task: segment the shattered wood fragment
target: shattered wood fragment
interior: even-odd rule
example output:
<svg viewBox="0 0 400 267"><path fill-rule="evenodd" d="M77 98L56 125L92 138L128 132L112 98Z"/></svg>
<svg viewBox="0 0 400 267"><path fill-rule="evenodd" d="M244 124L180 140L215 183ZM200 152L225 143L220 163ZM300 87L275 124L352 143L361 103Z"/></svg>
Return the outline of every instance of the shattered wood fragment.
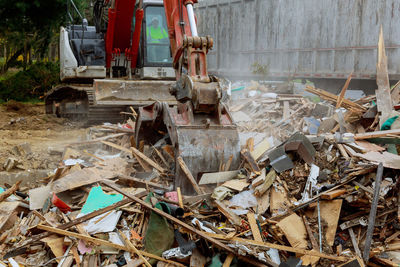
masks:
<svg viewBox="0 0 400 267"><path fill-rule="evenodd" d="M241 224L241 220L239 216L234 213L227 207L221 202L217 200L216 199L215 204L216 204L218 209L229 221L235 225L240 226Z"/></svg>
<svg viewBox="0 0 400 267"><path fill-rule="evenodd" d="M185 175L188 179L197 193L198 194L204 194L203 190L200 188L192 174L188 168L186 164L181 156L178 156L177 160L179 165L181 168Z"/></svg>
<svg viewBox="0 0 400 267"><path fill-rule="evenodd" d="M252 187L255 188L263 183L264 183L264 182L266 178L266 170L264 167L261 171L261 173L257 178L252 181Z"/></svg>
<svg viewBox="0 0 400 267"><path fill-rule="evenodd" d="M119 230L119 232L120 236L124 239L123 240L127 247L128 246L130 250L135 252L136 256L137 254L142 261L143 259L144 264L149 267L151 267L150 263L145 259L140 251L131 243L129 239L123 232Z"/></svg>
<svg viewBox="0 0 400 267"><path fill-rule="evenodd" d="M232 261L234 257L234 256L233 254L229 254L226 258L222 266L223 267L230 267Z"/></svg>
<svg viewBox="0 0 400 267"><path fill-rule="evenodd" d="M271 186L274 182L277 177L275 170L271 169L270 171L265 178L265 179L264 183L258 186L254 189L254 195L259 197L263 195ZM263 169L263 170L265 174L265 169Z"/></svg>
<svg viewBox="0 0 400 267"><path fill-rule="evenodd" d="M222 183L230 180L236 177L239 173L239 171L238 170L235 170L231 171L218 172L210 173L204 173L201 177L199 183L199 185L209 184Z"/></svg>
<svg viewBox="0 0 400 267"><path fill-rule="evenodd" d="M165 169L160 166L155 162L149 158L137 149L133 147L131 147L132 152L138 157L139 157L148 164L159 171L160 173L164 173L165 171Z"/></svg>
<svg viewBox="0 0 400 267"><path fill-rule="evenodd" d="M348 77L345 83L345 84L342 89L337 101L336 105L336 109L339 109L337 108L341 107L342 102L344 98L346 91L350 83L352 77L353 71Z"/></svg>
<svg viewBox="0 0 400 267"><path fill-rule="evenodd" d="M329 246L333 246L339 219L341 209L343 200L341 199L334 199L336 200L326 201L321 201L320 203L320 207L321 217L327 224L327 226L325 230L324 228L326 242Z"/></svg>
<svg viewBox="0 0 400 267"><path fill-rule="evenodd" d="M327 193L322 193L321 195L321 199L327 200L331 200L340 196L348 192L347 191L346 189L338 189Z"/></svg>
<svg viewBox="0 0 400 267"><path fill-rule="evenodd" d="M144 187L149 186L155 188L161 189L169 191L170 189L170 188L160 184L152 182L146 180L120 174L122 175L118 175L118 177L120 180L129 181L142 185L146 186Z"/></svg>
<svg viewBox="0 0 400 267"><path fill-rule="evenodd" d="M240 192L244 190L248 185L249 187L249 183L246 182L246 179L235 179L228 181L221 185L223 186Z"/></svg>
<svg viewBox="0 0 400 267"><path fill-rule="evenodd" d="M22 180L18 181L11 187L2 193L0 195L0 202L4 201L6 199L13 194L18 190L20 185L22 181L20 181Z"/></svg>
<svg viewBox="0 0 400 267"><path fill-rule="evenodd" d="M258 241L263 242L263 240L261 234L259 230L258 225L255 218L255 214L251 212L248 212L247 215L248 221L250 225L251 230L253 235L254 240Z"/></svg>
<svg viewBox="0 0 400 267"><path fill-rule="evenodd" d="M302 249L300 248L286 246L265 242L261 242L249 239L235 237L231 239L231 240L239 243L253 245L268 248L273 248L279 250L291 252L306 255L317 257L324 258L336 261L341 261L343 262L348 261L349 258L341 256L333 255L326 254L315 251ZM207 233L205 233L211 237L224 240L226 236L218 234Z"/></svg>
<svg viewBox="0 0 400 267"><path fill-rule="evenodd" d="M359 249L357 240L354 233L353 228L350 228L348 229L352 244L357 256L361 258L362 258L362 255L360 250Z"/></svg>
<svg viewBox="0 0 400 267"><path fill-rule="evenodd" d="M267 137L266 139L265 139L255 147L254 151L251 152L252 157L256 160L259 160L262 155L271 147L271 145Z"/></svg>
<svg viewBox="0 0 400 267"><path fill-rule="evenodd" d="M260 173L261 173L257 163L250 153L247 149L245 149L241 151L241 154L244 159L248 164L250 168L255 174L260 175Z"/></svg>
<svg viewBox="0 0 400 267"><path fill-rule="evenodd" d="M383 33L383 29L381 25L379 36L378 47L378 60L376 68L377 68L377 72L376 81L379 88L375 91L377 103L376 103L378 110L381 114L379 118L379 123L380 129L384 122L389 118L391 113L392 113L393 107L390 91L390 86L388 74L387 61Z"/></svg>

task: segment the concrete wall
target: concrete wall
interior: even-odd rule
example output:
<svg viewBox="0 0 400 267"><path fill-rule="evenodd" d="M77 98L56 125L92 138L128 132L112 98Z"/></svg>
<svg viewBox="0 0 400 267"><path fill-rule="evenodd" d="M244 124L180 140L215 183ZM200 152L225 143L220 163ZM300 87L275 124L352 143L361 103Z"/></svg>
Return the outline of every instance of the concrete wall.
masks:
<svg viewBox="0 0 400 267"><path fill-rule="evenodd" d="M380 24L383 26L391 79L400 79L400 0L203 0L196 6L196 13L198 20L199 35L211 35L214 39L214 48L209 54L208 62L210 71L229 76L242 75L252 75L251 65L256 62L269 67L270 76L281 77L291 76L305 78L346 78L352 70L356 79L374 79L376 71L377 47Z"/></svg>

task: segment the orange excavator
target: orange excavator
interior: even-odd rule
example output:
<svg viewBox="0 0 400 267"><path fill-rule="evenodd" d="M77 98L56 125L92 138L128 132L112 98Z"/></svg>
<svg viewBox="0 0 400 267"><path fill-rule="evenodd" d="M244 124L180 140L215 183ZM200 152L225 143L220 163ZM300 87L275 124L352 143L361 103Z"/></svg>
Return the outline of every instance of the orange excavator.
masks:
<svg viewBox="0 0 400 267"><path fill-rule="evenodd" d="M202 37L198 35L193 6L198 0L96 0L93 11L94 26L89 26L87 20L81 16L72 0L68 0L68 16L71 20L71 24L60 29L60 75L62 84L49 92L46 97L46 112L64 117L86 120L90 123L121 121L120 113L129 107L133 107L138 110L135 133L137 142L142 139L153 145L163 138L175 148L174 154L176 158L181 157L194 177L197 181L202 173L218 171L224 163L229 162L231 170L239 167L240 147L237 129L227 108L221 99L226 93L223 81L207 72L207 53L213 46L213 40L210 36ZM175 187L181 187L183 194L191 194L195 191L176 159L175 174ZM73 24L74 14L80 16L81 24Z"/></svg>

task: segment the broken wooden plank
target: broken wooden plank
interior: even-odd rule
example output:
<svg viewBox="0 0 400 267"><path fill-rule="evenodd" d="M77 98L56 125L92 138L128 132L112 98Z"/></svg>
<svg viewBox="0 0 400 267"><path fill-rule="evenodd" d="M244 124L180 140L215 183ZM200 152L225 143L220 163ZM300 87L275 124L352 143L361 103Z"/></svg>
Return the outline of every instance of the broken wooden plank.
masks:
<svg viewBox="0 0 400 267"><path fill-rule="evenodd" d="M228 181L221 185L223 186L240 192L244 190L249 184L250 183L246 182L246 179L235 179Z"/></svg>
<svg viewBox="0 0 400 267"><path fill-rule="evenodd" d="M378 61L376 66L377 70L376 83L377 81L378 88L375 92L376 96L376 102L378 111L382 114L379 117L379 123L380 129L384 122L390 117L393 110L393 106L390 91L390 86L388 74L387 63L387 59L385 49L382 24L380 28L378 47Z"/></svg>
<svg viewBox="0 0 400 267"><path fill-rule="evenodd" d="M342 89L337 101L336 105L336 109L340 108L345 95L347 89L350 83L352 76L353 72L351 72L346 81L345 84Z"/></svg>
<svg viewBox="0 0 400 267"><path fill-rule="evenodd" d="M110 179L115 177L121 174L128 175L128 163L125 159L119 158L114 158L105 160L101 162L96 162L94 167L90 167L86 168L70 173L54 182L51 187L51 190L55 193L63 192L69 190L74 189L79 187L97 182L104 179Z"/></svg>
<svg viewBox="0 0 400 267"><path fill-rule="evenodd" d="M241 224L241 220L239 216L234 213L227 207L221 202L217 200L216 199L215 204L216 204L218 209L229 221L235 225L240 226Z"/></svg>
<svg viewBox="0 0 400 267"><path fill-rule="evenodd" d="M234 170L232 171L217 172L211 173L204 173L199 181L199 185L209 184L220 183L225 182L234 178L239 174L239 171L238 170Z"/></svg>
<svg viewBox="0 0 400 267"><path fill-rule="evenodd" d="M120 174L122 175L118 175L118 178L122 180L128 181L132 181L132 182L140 184L146 187L146 186L150 186L151 187L165 190L169 191L171 188L168 187L157 183L151 182L146 180Z"/></svg>
<svg viewBox="0 0 400 267"><path fill-rule="evenodd" d="M192 174L188 168L186 164L181 156L178 156L177 159L178 163L185 175L188 179L197 193L198 194L204 194L203 190L200 188Z"/></svg>
<svg viewBox="0 0 400 267"><path fill-rule="evenodd" d="M255 147L254 151L251 152L252 157L256 160L259 160L262 155L271 147L271 145L268 138L265 139Z"/></svg>
<svg viewBox="0 0 400 267"><path fill-rule="evenodd" d="M300 217L295 213L294 213L289 216L286 217L280 221L277 225L282 231L285 235L292 247L299 248L306 248L308 244L306 237L307 236L307 232L303 222L302 218Z"/></svg>
<svg viewBox="0 0 400 267"><path fill-rule="evenodd" d="M0 231L6 223L14 211L18 208L19 204L18 200L14 202L1 202L0 205Z"/></svg>
<svg viewBox="0 0 400 267"><path fill-rule="evenodd" d="M159 171L160 173L164 173L165 171L165 169L160 166L155 162L149 158L137 149L135 147L131 147L132 152L137 156L139 157L143 160L148 164Z"/></svg>
<svg viewBox="0 0 400 267"><path fill-rule="evenodd" d="M352 244L357 256L361 258L362 258L362 255L360 250L359 249L357 240L354 233L353 228L350 228L348 229L349 233L352 243Z"/></svg>
<svg viewBox="0 0 400 267"><path fill-rule="evenodd" d="M258 241L263 242L263 240L260 232L259 229L258 225L255 218L255 214L252 212L248 212L247 215L248 221L250 225L251 230L253 235L254 240Z"/></svg>
<svg viewBox="0 0 400 267"><path fill-rule="evenodd" d="M142 259L145 265L149 267L152 267L150 263L143 257L142 252L137 249L130 241L128 237L121 231L119 229L119 233L121 237L122 237L125 244L129 247L131 251L133 251L138 255L140 259Z"/></svg>
<svg viewBox="0 0 400 267"><path fill-rule="evenodd" d="M259 197L263 195L271 186L276 179L277 177L277 175L274 169L271 169L269 173L266 175L264 183L258 186L254 189L254 195ZM265 172L265 169L262 170Z"/></svg>
<svg viewBox="0 0 400 267"><path fill-rule="evenodd" d="M334 199L336 200L326 201L320 201L320 205L321 217L327 224L325 231L325 236L326 242L329 246L333 246L337 228L341 209L342 204L343 200L341 199Z"/></svg>
<svg viewBox="0 0 400 267"><path fill-rule="evenodd" d="M384 137L392 137L392 135L394 135L398 138L397 136L400 135L400 129L393 129L395 130L378 131L363 133L356 134L354 137L355 140L359 140L375 138Z"/></svg>
<svg viewBox="0 0 400 267"><path fill-rule="evenodd" d="M22 181L20 180L21 181L17 181L13 186L6 190L2 193L0 195L0 202L4 201L6 199L13 194L19 189L19 185L20 185Z"/></svg>
<svg viewBox="0 0 400 267"><path fill-rule="evenodd" d="M105 240L84 235L69 231L63 230L56 228L48 226L42 225L38 225L37 228L42 230L61 235L73 237L84 240L85 241L93 243L97 245L102 245L115 248L123 251L127 251L132 253L136 252L132 250L126 246L124 246L110 242ZM173 261L167 260L163 258L147 252L145 251L140 251L140 253L147 257L153 258L162 261L170 263L176 265L181 266L185 266L183 265Z"/></svg>
<svg viewBox="0 0 400 267"><path fill-rule="evenodd" d="M111 142L106 141L102 141L100 142L104 144L112 147L125 152L129 154L131 154L132 153L130 149L119 145L115 144Z"/></svg>
<svg viewBox="0 0 400 267"><path fill-rule="evenodd" d="M370 251L372 239L372 237L375 226L376 213L379 199L380 188L381 180L382 182L383 169L383 165L381 162L378 166L375 182L374 194L372 202L368 221L368 225L365 242L364 248L363 257L364 262L368 263L370 255Z"/></svg>
<svg viewBox="0 0 400 267"><path fill-rule="evenodd" d="M241 154L244 159L248 164L252 172L253 172L258 175L260 175L261 172L259 168L257 163L253 157L247 149L243 149L241 152Z"/></svg>
<svg viewBox="0 0 400 267"><path fill-rule="evenodd" d="M321 194L321 199L327 200L331 200L344 194L348 192L347 191L346 189L339 189L326 193Z"/></svg>
<svg viewBox="0 0 400 267"><path fill-rule="evenodd" d="M292 247L265 242L261 242L249 239L240 238L236 237L234 237L229 240L245 244L247 244L262 247L269 248L273 248L279 250L291 252L300 254L313 256L316 257L324 258L336 261L340 261L344 262L349 260L349 258L341 256L333 255L322 253L315 251ZM208 233L204 232L203 233L207 235L208 235L213 238L225 240L225 235Z"/></svg>

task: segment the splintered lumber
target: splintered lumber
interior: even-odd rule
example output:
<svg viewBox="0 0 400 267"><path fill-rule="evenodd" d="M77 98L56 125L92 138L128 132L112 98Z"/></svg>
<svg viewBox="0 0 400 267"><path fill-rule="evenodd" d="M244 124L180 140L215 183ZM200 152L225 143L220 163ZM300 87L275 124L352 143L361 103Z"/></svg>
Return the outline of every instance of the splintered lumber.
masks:
<svg viewBox="0 0 400 267"><path fill-rule="evenodd" d="M277 176L275 170L273 169L272 168L268 174L267 174L263 183L255 188L254 191L254 195L259 197L263 195L271 186L276 179ZM265 173L265 169L263 169L264 174Z"/></svg>
<svg viewBox="0 0 400 267"><path fill-rule="evenodd" d="M378 52L377 73L376 80L378 87L376 91L377 109L381 114L379 118L379 126L381 127L384 122L389 118L391 113L392 113L393 107L390 91L390 86L388 74L387 63L387 59L385 49L383 33L383 29L381 25L379 36L378 47Z"/></svg>
<svg viewBox="0 0 400 267"><path fill-rule="evenodd" d="M370 248L372 240L373 233L375 226L376 213L379 199L380 187L382 179L383 171L383 164L379 163L376 176L375 183L374 193L372 202L368 221L368 225L365 242L363 256L363 260L367 263L368 263L370 254Z"/></svg>
<svg viewBox="0 0 400 267"><path fill-rule="evenodd" d="M334 102L336 103L338 100L338 96L328 92L321 89L315 88L311 86L306 86L306 91L317 95L321 97L322 99ZM343 99L341 104L341 108L342 107L356 113L362 113L368 110L364 107L358 104L347 99Z"/></svg>
<svg viewBox="0 0 400 267"><path fill-rule="evenodd" d="M239 174L239 171L238 170L235 170L231 171L218 172L210 173L204 173L201 177L199 183L199 185L209 184L220 183L225 182L234 178Z"/></svg>
<svg viewBox="0 0 400 267"><path fill-rule="evenodd" d="M299 248L306 248L308 243L306 239L307 233L306 229L303 222L302 218L295 213L294 213L280 221L277 225L282 231L285 235L290 244L294 247Z"/></svg>
<svg viewBox="0 0 400 267"><path fill-rule="evenodd" d="M114 184L109 181L105 180L102 183L127 197L143 206L144 207L164 217L170 221L182 227L191 232L200 236L208 241L225 250L228 252L236 254L234 250L231 248L209 236L203 232L198 230L193 227L170 215L156 208L154 208L149 204L138 198L124 191L120 188Z"/></svg>
<svg viewBox="0 0 400 267"><path fill-rule="evenodd" d="M13 194L19 189L19 185L20 185L22 181L17 181L14 185L2 193L0 195L0 202L4 201L6 199Z"/></svg>
<svg viewBox="0 0 400 267"><path fill-rule="evenodd" d="M393 130L379 131L363 133L356 134L354 137L355 140L359 140L375 138L384 137L391 137L395 136L400 135L400 129L395 129Z"/></svg>
<svg viewBox="0 0 400 267"><path fill-rule="evenodd" d="M336 200L325 201L321 201L320 204L321 217L327 224L327 226L325 230L324 228L326 242L329 246L333 246L337 228L341 209L343 200L341 199L334 199Z"/></svg>
<svg viewBox="0 0 400 267"><path fill-rule="evenodd" d="M161 173L164 173L165 171L165 169L160 166L155 162L149 158L137 149L135 147L131 147L132 152L138 157L139 157L148 164L156 169Z"/></svg>
<svg viewBox="0 0 400 267"><path fill-rule="evenodd" d="M337 101L336 105L336 109L338 109L341 105L345 95L347 89L350 83L352 77L353 71L348 77L345 83L345 84L342 89Z"/></svg>
<svg viewBox="0 0 400 267"><path fill-rule="evenodd" d="M216 204L219 211L224 214L224 215L229 221L235 225L240 226L241 224L241 220L239 216L234 213L227 207L221 202L219 201L215 201L215 205Z"/></svg>
<svg viewBox="0 0 400 267"><path fill-rule="evenodd" d="M247 149L243 149L241 152L241 154L244 159L248 164L252 172L253 172L258 175L261 173L257 163L253 157Z"/></svg>
<svg viewBox="0 0 400 267"><path fill-rule="evenodd" d="M42 225L38 225L37 228L45 231L57 234L66 236L73 237L84 240L85 241L93 243L97 245L102 245L115 248L123 251L127 251L132 253L136 253L136 252L126 246L124 246L107 241L102 239L96 238L94 238L90 236L84 235L69 231L63 230L56 228L48 226ZM183 265L173 261L167 260L163 258L150 253L144 251L140 251L141 254L147 257L152 258L169 263L180 266L185 266Z"/></svg>
<svg viewBox="0 0 400 267"><path fill-rule="evenodd" d="M188 179L197 193L198 194L204 194L204 193L199 186L196 181L192 174L188 168L186 164L181 156L178 156L177 159L178 163L185 175Z"/></svg>
<svg viewBox="0 0 400 267"><path fill-rule="evenodd" d="M111 142L105 141L101 141L101 143L105 144L112 147L125 152L131 154L131 152L128 148L115 144Z"/></svg>
<svg viewBox="0 0 400 267"><path fill-rule="evenodd" d="M146 266L151 267L152 267L148 261L143 257L142 252L137 249L130 241L128 237L121 231L119 231L120 236L122 237L125 244L133 251L138 255L140 259L142 259Z"/></svg>
<svg viewBox="0 0 400 267"><path fill-rule="evenodd" d="M262 242L263 240L260 232L255 218L255 214L251 212L248 212L247 215L248 221L250 225L251 230L254 238L254 240Z"/></svg>
<svg viewBox="0 0 400 267"><path fill-rule="evenodd" d="M258 160L271 146L271 145L268 138L265 139L255 147L254 151L251 152L252 157L256 160Z"/></svg>
<svg viewBox="0 0 400 267"><path fill-rule="evenodd" d="M327 200L331 200L346 193L348 191L345 189L339 189L326 193L321 194L321 199Z"/></svg>
<svg viewBox="0 0 400 267"><path fill-rule="evenodd" d="M239 243L251 245L268 248L273 248L279 250L291 252L306 255L323 258L344 262L349 260L349 258L341 256L333 255L326 254L315 251L298 248L281 245L271 243L267 242L262 242L254 240L235 237L234 237L229 240L232 241L239 242ZM205 234L216 239L226 240L226 236L221 234L215 234L211 233L203 232Z"/></svg>
<svg viewBox="0 0 400 267"><path fill-rule="evenodd" d="M352 243L352 244L357 256L361 258L362 257L361 252L359 249L357 240L354 233L353 228L350 228L348 229L349 233Z"/></svg>
<svg viewBox="0 0 400 267"><path fill-rule="evenodd" d="M171 189L167 187L157 183L152 182L137 178L125 175L118 175L118 179L119 178L122 180L131 181L135 183L160 189L167 190L169 191Z"/></svg>

